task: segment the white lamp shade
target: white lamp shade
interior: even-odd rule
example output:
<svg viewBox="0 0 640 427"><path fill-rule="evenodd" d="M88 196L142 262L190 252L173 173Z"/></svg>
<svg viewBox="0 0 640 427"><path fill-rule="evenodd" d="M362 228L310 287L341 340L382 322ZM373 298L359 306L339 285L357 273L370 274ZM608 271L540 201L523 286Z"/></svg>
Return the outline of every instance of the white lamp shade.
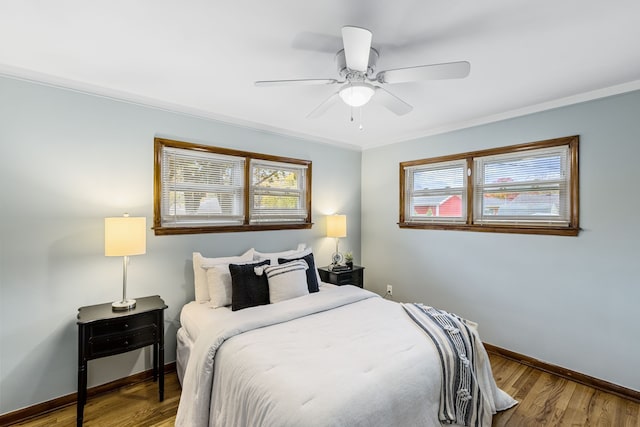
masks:
<svg viewBox="0 0 640 427"><path fill-rule="evenodd" d="M369 102L369 101L375 92L374 86L367 83L353 83L346 86L339 91L339 95L347 105L354 107L359 107L364 105Z"/></svg>
<svg viewBox="0 0 640 427"><path fill-rule="evenodd" d="M327 237L333 237L337 238L346 237L347 233L346 215L331 215L327 217Z"/></svg>
<svg viewBox="0 0 640 427"><path fill-rule="evenodd" d="M105 218L105 256L124 256L145 254L146 250L146 217L131 217L125 216L123 217L111 217Z"/></svg>

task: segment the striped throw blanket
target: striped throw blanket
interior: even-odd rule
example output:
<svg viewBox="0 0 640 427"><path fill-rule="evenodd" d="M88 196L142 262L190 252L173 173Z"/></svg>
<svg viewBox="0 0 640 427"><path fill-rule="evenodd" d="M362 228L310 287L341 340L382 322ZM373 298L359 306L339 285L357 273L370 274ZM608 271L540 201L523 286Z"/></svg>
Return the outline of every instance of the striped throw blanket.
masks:
<svg viewBox="0 0 640 427"><path fill-rule="evenodd" d="M457 424L467 426L482 426L486 411L492 412L489 401L484 397L476 376L478 366L476 347L482 344L475 329L475 324L450 313L420 304L402 304L407 313L425 332L433 341L440 357L442 368L442 383L440 400L439 417L440 421L445 424Z"/></svg>

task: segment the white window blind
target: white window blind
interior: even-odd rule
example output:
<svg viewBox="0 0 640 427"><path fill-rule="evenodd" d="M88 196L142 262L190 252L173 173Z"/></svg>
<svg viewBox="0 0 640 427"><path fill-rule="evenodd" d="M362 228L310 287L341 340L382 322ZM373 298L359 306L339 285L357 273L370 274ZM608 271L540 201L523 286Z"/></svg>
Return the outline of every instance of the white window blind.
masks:
<svg viewBox="0 0 640 427"><path fill-rule="evenodd" d="M515 224L548 226L568 225L570 221L570 181L571 177L569 147L565 145L551 148L536 149L490 156L474 157L474 222L480 224Z"/></svg>
<svg viewBox="0 0 640 427"><path fill-rule="evenodd" d="M233 225L242 224L244 220L243 198L244 194L244 158L195 150L164 146L162 150L161 197L161 225L167 227L223 225Z"/></svg>
<svg viewBox="0 0 640 427"><path fill-rule="evenodd" d="M466 161L462 159L453 161L418 165L405 167L405 222L464 223L466 219Z"/></svg>
<svg viewBox="0 0 640 427"><path fill-rule="evenodd" d="M251 224L280 223L304 223L308 217L306 196L307 192L306 182L307 165L252 159L250 164L251 168L251 178L249 212Z"/></svg>

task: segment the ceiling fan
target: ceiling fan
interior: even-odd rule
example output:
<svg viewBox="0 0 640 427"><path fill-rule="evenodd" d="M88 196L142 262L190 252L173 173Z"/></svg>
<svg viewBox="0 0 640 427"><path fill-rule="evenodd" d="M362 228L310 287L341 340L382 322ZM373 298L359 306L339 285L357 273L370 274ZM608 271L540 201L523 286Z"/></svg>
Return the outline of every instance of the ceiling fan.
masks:
<svg viewBox="0 0 640 427"><path fill-rule="evenodd" d="M470 73L470 62L462 61L410 67L386 70L375 73L375 69L379 55L377 50L371 46L372 34L368 29L352 26L346 26L342 28L343 49L337 52L336 59L339 76L337 79L305 79L256 81L255 85L260 87L284 85L340 85L339 89L306 116L310 118L317 118L323 114L341 98L350 107L360 107L368 103L373 97L385 107L397 115L403 115L409 113L413 107L384 88L380 85L427 80L465 78Z"/></svg>

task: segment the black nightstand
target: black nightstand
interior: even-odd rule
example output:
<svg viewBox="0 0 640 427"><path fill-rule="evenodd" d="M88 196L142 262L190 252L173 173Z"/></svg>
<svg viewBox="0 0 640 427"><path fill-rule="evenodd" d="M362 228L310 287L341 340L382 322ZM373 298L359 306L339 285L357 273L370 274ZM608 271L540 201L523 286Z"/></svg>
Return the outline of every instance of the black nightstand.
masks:
<svg viewBox="0 0 640 427"><path fill-rule="evenodd" d="M137 303L134 309L127 311L113 312L111 303L82 307L78 309L77 323L79 328L78 343L78 382L77 405L77 426L82 426L84 406L86 402L87 382L87 361L126 352L153 344L153 373L154 381L158 380L159 392L159 400L163 401L164 395L164 310L168 307L159 296L137 298Z"/></svg>
<svg viewBox="0 0 640 427"><path fill-rule="evenodd" d="M320 277L323 282L331 283L337 285L345 285L349 284L363 288L364 274L364 267L354 265L351 270L341 271L331 271L329 266L325 267L319 267L318 269Z"/></svg>

